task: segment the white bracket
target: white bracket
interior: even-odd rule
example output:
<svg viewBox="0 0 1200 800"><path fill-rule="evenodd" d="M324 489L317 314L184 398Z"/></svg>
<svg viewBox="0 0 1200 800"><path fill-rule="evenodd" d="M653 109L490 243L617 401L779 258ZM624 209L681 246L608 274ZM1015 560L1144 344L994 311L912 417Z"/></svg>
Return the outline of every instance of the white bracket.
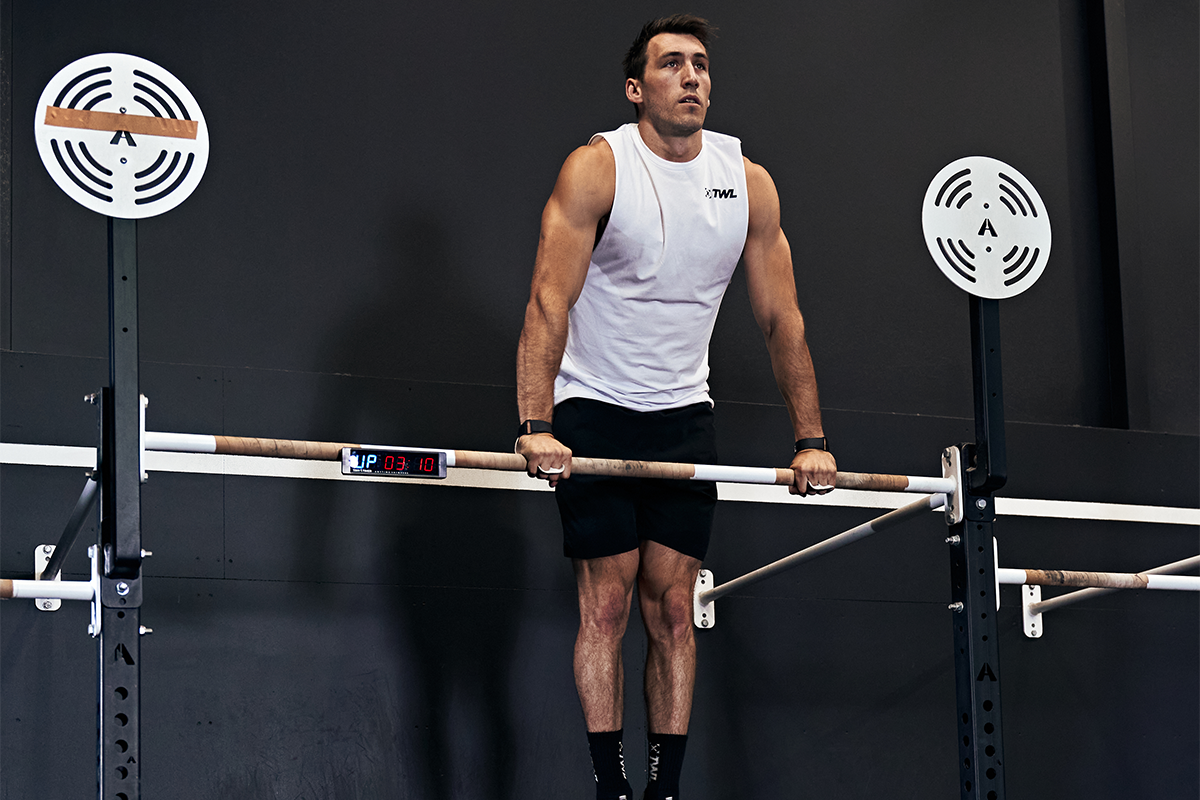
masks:
<svg viewBox="0 0 1200 800"><path fill-rule="evenodd" d="M36 547L34 554L34 580L40 580L55 550L56 545L44 544ZM61 599L51 598L37 598L34 605L38 610L48 612L58 611L62 604ZM59 575L55 577L54 581L61 581L61 570Z"/></svg>
<svg viewBox="0 0 1200 800"><path fill-rule="evenodd" d="M698 574L693 594L694 625L699 628L711 628L715 626L715 601L702 602L700 598L701 593L714 587L714 579L711 571L702 568Z"/></svg>
<svg viewBox="0 0 1200 800"><path fill-rule="evenodd" d="M145 483L148 479L148 474L145 468L146 458L146 411L148 404L148 398L144 395L139 395L140 403L139 446L139 462L140 482Z"/></svg>
<svg viewBox="0 0 1200 800"><path fill-rule="evenodd" d="M999 612L1000 608L1000 571L998 553L998 540L993 536L993 563L994 589L996 601L996 611Z"/></svg>
<svg viewBox="0 0 1200 800"><path fill-rule="evenodd" d="M961 522L964 516L963 507L964 499L962 461L962 453L959 447L948 447L943 451L942 464L942 471L943 477L952 479L955 483L955 490L948 495L944 510L947 525L950 526Z"/></svg>
<svg viewBox="0 0 1200 800"><path fill-rule="evenodd" d="M100 576L100 558L99 553L100 549L98 545L91 545L88 549L88 554L91 560L92 568L91 580L93 591L91 605L91 621L88 627L88 633L94 638L100 637L102 616L100 612L101 595Z"/></svg>
<svg viewBox="0 0 1200 800"><path fill-rule="evenodd" d="M1031 605L1041 602L1041 585L1021 585L1022 611L1025 636L1029 638L1041 638L1044 628L1044 624L1041 613L1031 613Z"/></svg>

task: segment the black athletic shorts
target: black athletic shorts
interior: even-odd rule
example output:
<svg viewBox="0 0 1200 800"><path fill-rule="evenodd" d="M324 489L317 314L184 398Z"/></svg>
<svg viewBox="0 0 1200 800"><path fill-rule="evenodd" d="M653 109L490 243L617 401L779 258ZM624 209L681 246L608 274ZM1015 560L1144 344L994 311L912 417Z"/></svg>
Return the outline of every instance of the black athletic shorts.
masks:
<svg viewBox="0 0 1200 800"><path fill-rule="evenodd" d="M637 549L641 540L649 539L702 561L707 551L717 498L715 482L704 481L574 475L557 483L555 492L564 531L564 553L567 557L586 559L615 555ZM575 398L556 405L553 421L555 436L579 457L717 464L712 406L705 402L666 411L639 412L595 400Z"/></svg>

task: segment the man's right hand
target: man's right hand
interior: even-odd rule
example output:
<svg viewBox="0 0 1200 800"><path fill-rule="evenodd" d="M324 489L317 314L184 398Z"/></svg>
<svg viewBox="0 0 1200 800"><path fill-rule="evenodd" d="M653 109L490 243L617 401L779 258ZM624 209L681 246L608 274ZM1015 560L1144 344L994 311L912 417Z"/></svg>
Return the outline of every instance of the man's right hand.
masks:
<svg viewBox="0 0 1200 800"><path fill-rule="evenodd" d="M559 479L570 478L572 451L548 433L534 433L520 436L516 442L515 451L527 459L527 472L530 477L546 479L551 487L555 486Z"/></svg>

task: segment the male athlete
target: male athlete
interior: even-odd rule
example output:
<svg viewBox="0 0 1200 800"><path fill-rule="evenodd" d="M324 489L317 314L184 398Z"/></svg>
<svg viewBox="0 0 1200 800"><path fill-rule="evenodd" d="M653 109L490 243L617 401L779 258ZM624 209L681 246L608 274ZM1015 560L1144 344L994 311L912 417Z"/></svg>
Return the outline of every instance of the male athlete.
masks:
<svg viewBox="0 0 1200 800"><path fill-rule="evenodd" d="M567 157L542 217L541 234L516 367L521 427L515 450L527 458L529 474L554 484L564 531L564 552L574 560L581 621L574 652L574 672L588 733L598 800L634 800L622 757L623 677L621 646L636 581L648 645L645 681L649 745L649 781L643 800L677 800L695 673L692 590L708 544L716 498L715 485L705 482L571 476L572 453L595 457L715 464L712 403L708 393L708 345L720 302L739 257L744 261L751 302L796 434L793 493L824 492L834 485L836 465L824 441L815 378L797 300L789 245L780 227L779 197L767 171L742 156L739 139L703 130L711 86L707 45L712 29L703 18L681 15L647 22L625 57L625 94L636 110L637 122L597 136Z"/></svg>

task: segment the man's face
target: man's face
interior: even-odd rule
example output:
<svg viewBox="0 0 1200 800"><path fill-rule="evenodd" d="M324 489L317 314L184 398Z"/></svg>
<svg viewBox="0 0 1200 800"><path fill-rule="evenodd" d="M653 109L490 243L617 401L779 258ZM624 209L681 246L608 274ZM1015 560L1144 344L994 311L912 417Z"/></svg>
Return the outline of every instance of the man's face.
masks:
<svg viewBox="0 0 1200 800"><path fill-rule="evenodd" d="M711 88L707 54L702 44L692 35L665 33L652 38L647 45L647 62L642 79L629 79L626 83L627 98L640 106L640 119L646 119L664 136L687 136L701 129L706 115Z"/></svg>

